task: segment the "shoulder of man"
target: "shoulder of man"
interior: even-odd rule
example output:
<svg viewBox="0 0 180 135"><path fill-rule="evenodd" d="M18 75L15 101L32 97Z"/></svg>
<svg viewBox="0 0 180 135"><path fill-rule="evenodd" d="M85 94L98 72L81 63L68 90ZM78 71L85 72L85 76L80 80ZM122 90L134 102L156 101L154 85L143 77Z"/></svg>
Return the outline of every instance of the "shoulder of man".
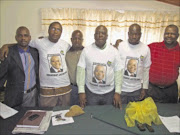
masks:
<svg viewBox="0 0 180 135"><path fill-rule="evenodd" d="M88 49L94 48L95 44L93 43L91 44L86 46L81 50L83 51L90 50Z"/></svg>
<svg viewBox="0 0 180 135"><path fill-rule="evenodd" d="M37 49L30 46L29 46L31 50L35 52L36 53L38 53L38 50Z"/></svg>
<svg viewBox="0 0 180 135"><path fill-rule="evenodd" d="M18 52L18 49L17 44L14 45L7 48L9 48L9 52L8 55L11 54L13 54L11 53L17 50Z"/></svg>
<svg viewBox="0 0 180 135"><path fill-rule="evenodd" d="M71 46L68 42L62 39L60 39L59 38L58 43L65 44L69 46Z"/></svg>
<svg viewBox="0 0 180 135"><path fill-rule="evenodd" d="M10 43L10 46L8 48L12 50L16 48L17 48L17 44L11 45Z"/></svg>
<svg viewBox="0 0 180 135"><path fill-rule="evenodd" d="M124 41L120 42L117 49L119 50L126 47L126 45L127 47L129 43L128 40L122 40Z"/></svg>
<svg viewBox="0 0 180 135"><path fill-rule="evenodd" d="M149 46L149 47L162 44L164 42L154 42L147 45Z"/></svg>

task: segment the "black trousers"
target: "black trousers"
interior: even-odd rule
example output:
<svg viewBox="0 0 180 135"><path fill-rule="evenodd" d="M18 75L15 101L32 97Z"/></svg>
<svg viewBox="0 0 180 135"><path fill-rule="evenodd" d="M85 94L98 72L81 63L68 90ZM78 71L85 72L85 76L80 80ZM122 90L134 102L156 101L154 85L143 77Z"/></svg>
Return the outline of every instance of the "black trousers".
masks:
<svg viewBox="0 0 180 135"><path fill-rule="evenodd" d="M93 93L89 90L87 86L85 88L87 103L87 105L112 105L113 103L113 101L115 90L111 91L111 92L104 94L97 94Z"/></svg>
<svg viewBox="0 0 180 135"><path fill-rule="evenodd" d="M174 83L171 85L167 87L163 88L161 88L151 83L149 83L149 89L148 89L146 94L148 94L146 95L152 97L155 102L166 103L178 103L178 86L176 81L175 83Z"/></svg>

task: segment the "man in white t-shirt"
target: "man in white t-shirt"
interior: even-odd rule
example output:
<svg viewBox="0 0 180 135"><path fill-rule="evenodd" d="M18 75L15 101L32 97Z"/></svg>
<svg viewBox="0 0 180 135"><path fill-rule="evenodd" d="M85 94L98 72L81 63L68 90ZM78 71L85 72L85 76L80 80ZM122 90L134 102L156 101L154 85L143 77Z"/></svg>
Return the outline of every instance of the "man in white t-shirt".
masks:
<svg viewBox="0 0 180 135"><path fill-rule="evenodd" d="M122 84L122 88L121 99L123 104L128 104L129 102L142 100L145 96L145 92L148 88L149 78L149 70L151 63L150 50L147 45L143 44L140 40L141 36L141 27L137 24L132 24L129 28L128 37L129 37L127 41L122 41L118 47L119 54L123 64L124 70L123 80ZM143 81L143 85L142 83Z"/></svg>
<svg viewBox="0 0 180 135"><path fill-rule="evenodd" d="M128 104L129 102L138 101L144 99L146 94L146 90L148 89L149 79L149 71L151 63L150 50L148 46L144 44L140 41L141 35L141 27L137 24L132 24L129 28L128 37L129 37L127 41L122 41L118 47L119 54L123 64L124 68L124 72L122 85L122 89L121 96L122 104ZM137 125L140 131L145 131L144 125L138 122ZM146 126L150 132L154 132L153 131L152 127L146 124Z"/></svg>
<svg viewBox="0 0 180 135"><path fill-rule="evenodd" d="M116 49L112 46L106 43L106 42L108 35L108 31L106 27L102 25L101 25L96 28L94 36L95 41L96 42L84 48L82 52L78 63L77 70L77 84L78 86L80 103L81 107L85 107L87 102L87 105L98 105L113 104L117 107L118 107L122 108L120 94L121 94L122 70L120 58L117 49ZM103 79L104 83L100 83L94 80L96 75L97 80ZM97 69L97 67L102 69L98 71L100 73L96 73Z"/></svg>
<svg viewBox="0 0 180 135"><path fill-rule="evenodd" d="M58 22L54 22L52 23L51 23L48 30L49 36L41 39L32 40L29 45L37 49L39 53L39 57L40 63L39 67L40 79L40 91L39 102L39 106L44 107L65 106L69 106L70 104L70 95L71 89L70 82L67 70L65 59L66 52L69 50L70 46L68 43L63 40L60 39L62 32L62 27L60 23ZM60 72L52 72L52 68L54 64L54 69L57 68L57 64L51 62L55 58L61 60L61 67ZM8 50L8 46L12 45L9 45L5 46L3 46L3 50Z"/></svg>

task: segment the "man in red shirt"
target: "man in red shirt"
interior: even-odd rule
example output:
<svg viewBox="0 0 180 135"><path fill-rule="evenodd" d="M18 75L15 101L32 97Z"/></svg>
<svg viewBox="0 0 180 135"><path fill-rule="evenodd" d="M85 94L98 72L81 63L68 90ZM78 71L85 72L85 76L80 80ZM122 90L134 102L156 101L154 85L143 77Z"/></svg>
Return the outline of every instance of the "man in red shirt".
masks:
<svg viewBox="0 0 180 135"><path fill-rule="evenodd" d="M152 63L150 68L149 77L149 88L147 92L148 96L152 97L155 102L168 103L177 103L178 101L178 88L176 80L177 80L179 74L180 60L180 48L179 44L177 40L179 36L179 30L177 26L175 25L170 25L166 27L164 35L164 41L162 42L158 42L150 44L149 46L151 53L151 59Z"/></svg>

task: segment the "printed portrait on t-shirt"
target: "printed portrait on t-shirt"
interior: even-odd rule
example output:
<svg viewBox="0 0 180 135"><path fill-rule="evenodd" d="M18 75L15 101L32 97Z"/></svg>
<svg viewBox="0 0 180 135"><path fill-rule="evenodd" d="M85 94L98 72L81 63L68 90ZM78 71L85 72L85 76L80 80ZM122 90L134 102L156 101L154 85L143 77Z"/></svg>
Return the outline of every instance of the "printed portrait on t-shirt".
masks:
<svg viewBox="0 0 180 135"><path fill-rule="evenodd" d="M126 67L124 73L124 75L132 77L136 77L137 75L137 71L138 59L134 58L128 58L127 56L126 61Z"/></svg>
<svg viewBox="0 0 180 135"><path fill-rule="evenodd" d="M102 84L106 84L106 80L105 82L106 78L106 65L104 64L93 64L93 75L92 82L95 83Z"/></svg>
<svg viewBox="0 0 180 135"><path fill-rule="evenodd" d="M54 73L63 72L62 62L61 57L58 53L57 55L55 54L48 54L49 65L50 69L50 73Z"/></svg>

